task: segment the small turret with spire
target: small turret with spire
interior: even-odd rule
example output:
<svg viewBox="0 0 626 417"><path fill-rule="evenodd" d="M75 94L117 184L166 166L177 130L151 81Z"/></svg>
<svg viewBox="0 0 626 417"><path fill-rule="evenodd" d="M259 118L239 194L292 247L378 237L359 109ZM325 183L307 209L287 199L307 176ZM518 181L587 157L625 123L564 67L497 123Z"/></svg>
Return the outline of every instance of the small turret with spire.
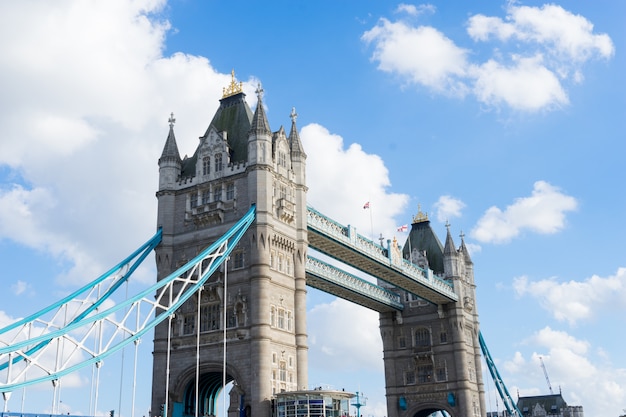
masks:
<svg viewBox="0 0 626 417"><path fill-rule="evenodd" d="M174 124L176 120L172 112L168 120L170 129L161 156L158 161L159 167L159 190L173 189L174 185L181 173L181 168L182 164L174 133Z"/></svg>
<svg viewBox="0 0 626 417"><path fill-rule="evenodd" d="M259 83L256 93L258 99L256 109L253 116L248 139L248 154L249 164L271 164L272 139L272 135L263 105L263 95L264 91Z"/></svg>

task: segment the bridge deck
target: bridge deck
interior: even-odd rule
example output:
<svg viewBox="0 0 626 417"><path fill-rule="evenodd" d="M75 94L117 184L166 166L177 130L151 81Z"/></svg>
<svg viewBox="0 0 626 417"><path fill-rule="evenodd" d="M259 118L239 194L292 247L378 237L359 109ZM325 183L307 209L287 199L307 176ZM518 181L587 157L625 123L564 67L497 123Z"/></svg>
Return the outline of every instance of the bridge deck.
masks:
<svg viewBox="0 0 626 417"><path fill-rule="evenodd" d="M379 312L400 311L404 308L399 296L387 289L355 276L331 265L315 258L308 256L306 262L306 271L307 285L325 292L350 301Z"/></svg>
<svg viewBox="0 0 626 417"><path fill-rule="evenodd" d="M392 259L385 248L357 234L354 228L344 226L308 207L307 213L308 238L310 247L366 273L407 291L438 305L458 301L458 297L455 293L451 284L435 276L431 270L424 270L404 259Z"/></svg>

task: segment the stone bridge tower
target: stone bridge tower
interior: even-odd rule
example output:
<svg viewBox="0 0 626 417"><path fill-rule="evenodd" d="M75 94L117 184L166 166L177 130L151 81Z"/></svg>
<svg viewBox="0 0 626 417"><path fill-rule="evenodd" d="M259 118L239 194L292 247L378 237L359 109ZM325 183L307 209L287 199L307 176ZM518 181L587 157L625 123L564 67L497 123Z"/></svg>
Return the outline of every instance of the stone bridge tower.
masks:
<svg viewBox="0 0 626 417"><path fill-rule="evenodd" d="M295 109L291 114L291 129L288 136L282 126L272 133L263 106L263 91L259 85L257 107L253 114L246 102L241 83L237 83L233 72L231 84L225 89L219 107L192 156L181 159L174 133L174 119L170 117L170 129L159 163L158 214L157 226L162 228L162 242L156 250L158 280L168 275L216 240L248 210L251 204L256 204L256 220L231 255L229 262L211 277L199 296L195 296L182 306L169 325L167 319L155 331L153 361L152 415L156 417L166 400L166 384L169 385L167 416L179 417L195 414L197 384L199 396L199 415L216 415L216 399L223 386L223 358L226 345L226 383L233 382L228 409L228 416L270 417L273 393L307 389L307 358L305 262L307 243L305 165L306 159L297 130ZM196 366L196 345L199 340L199 373ZM168 361L168 337L171 341L170 357Z"/></svg>
<svg viewBox="0 0 626 417"><path fill-rule="evenodd" d="M486 415L481 367L481 351L478 341L479 323L475 300L474 267L462 236L460 248L456 249L448 225L445 246L443 246L432 229L427 215L419 211L413 220L410 233L403 248L403 256L421 267L431 269L435 275L432 279L442 279L452 284L460 302L436 306L410 293L400 291L405 307L401 314L381 313L380 328L383 344L388 417L427 417L437 411L444 411L453 417L480 417Z"/></svg>

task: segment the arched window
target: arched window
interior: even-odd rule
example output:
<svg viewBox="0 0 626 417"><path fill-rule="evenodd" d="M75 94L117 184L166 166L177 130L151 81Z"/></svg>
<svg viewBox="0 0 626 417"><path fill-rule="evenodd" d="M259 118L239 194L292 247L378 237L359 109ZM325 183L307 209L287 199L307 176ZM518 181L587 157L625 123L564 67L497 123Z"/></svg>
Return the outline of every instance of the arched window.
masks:
<svg viewBox="0 0 626 417"><path fill-rule="evenodd" d="M426 328L420 328L416 330L415 335L415 346L418 347L427 347L431 346L431 342L430 333L428 329Z"/></svg>
<svg viewBox="0 0 626 417"><path fill-rule="evenodd" d="M203 332L209 331L216 330L220 329L220 307L219 303L214 303L201 306L200 317L200 331Z"/></svg>
<svg viewBox="0 0 626 417"><path fill-rule="evenodd" d="M216 185L213 189L213 201L221 201L222 199L222 186L220 185Z"/></svg>
<svg viewBox="0 0 626 417"><path fill-rule="evenodd" d="M229 200L233 200L235 197L235 187L233 183L228 183L226 189L226 199Z"/></svg>
<svg viewBox="0 0 626 417"><path fill-rule="evenodd" d="M208 204L210 201L210 193L208 189L207 190L203 190L202 195L202 200L201 200L203 205Z"/></svg>
<svg viewBox="0 0 626 417"><path fill-rule="evenodd" d="M203 158L203 169L202 171L203 175L208 175L210 172L210 157L207 156Z"/></svg>
<svg viewBox="0 0 626 417"><path fill-rule="evenodd" d="M222 163L222 154L216 154L215 157L215 171L217 172L222 171L223 168Z"/></svg>

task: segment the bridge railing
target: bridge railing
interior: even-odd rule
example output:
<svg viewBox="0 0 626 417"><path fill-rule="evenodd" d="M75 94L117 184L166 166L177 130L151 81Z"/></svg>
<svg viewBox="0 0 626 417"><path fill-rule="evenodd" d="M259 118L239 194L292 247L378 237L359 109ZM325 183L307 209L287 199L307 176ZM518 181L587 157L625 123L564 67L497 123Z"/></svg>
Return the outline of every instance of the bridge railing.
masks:
<svg viewBox="0 0 626 417"><path fill-rule="evenodd" d="M307 209L307 221L309 226L331 237L337 241L362 252L366 254L369 258L398 271L407 276L422 282L431 287L454 298L456 297L454 292L452 283L446 281L434 275L432 270L428 269L424 269L399 256L395 257L389 255L390 248L386 248L358 234L355 227L351 226L344 226L329 218L313 208L309 206Z"/></svg>
<svg viewBox="0 0 626 417"><path fill-rule="evenodd" d="M385 300L388 304L398 308L402 307L400 296L382 287L380 287L364 279L348 273L318 259L307 256L306 263L306 270L319 276L328 278L333 280L333 282L340 283L342 287L352 290L358 293L371 295L374 299Z"/></svg>

